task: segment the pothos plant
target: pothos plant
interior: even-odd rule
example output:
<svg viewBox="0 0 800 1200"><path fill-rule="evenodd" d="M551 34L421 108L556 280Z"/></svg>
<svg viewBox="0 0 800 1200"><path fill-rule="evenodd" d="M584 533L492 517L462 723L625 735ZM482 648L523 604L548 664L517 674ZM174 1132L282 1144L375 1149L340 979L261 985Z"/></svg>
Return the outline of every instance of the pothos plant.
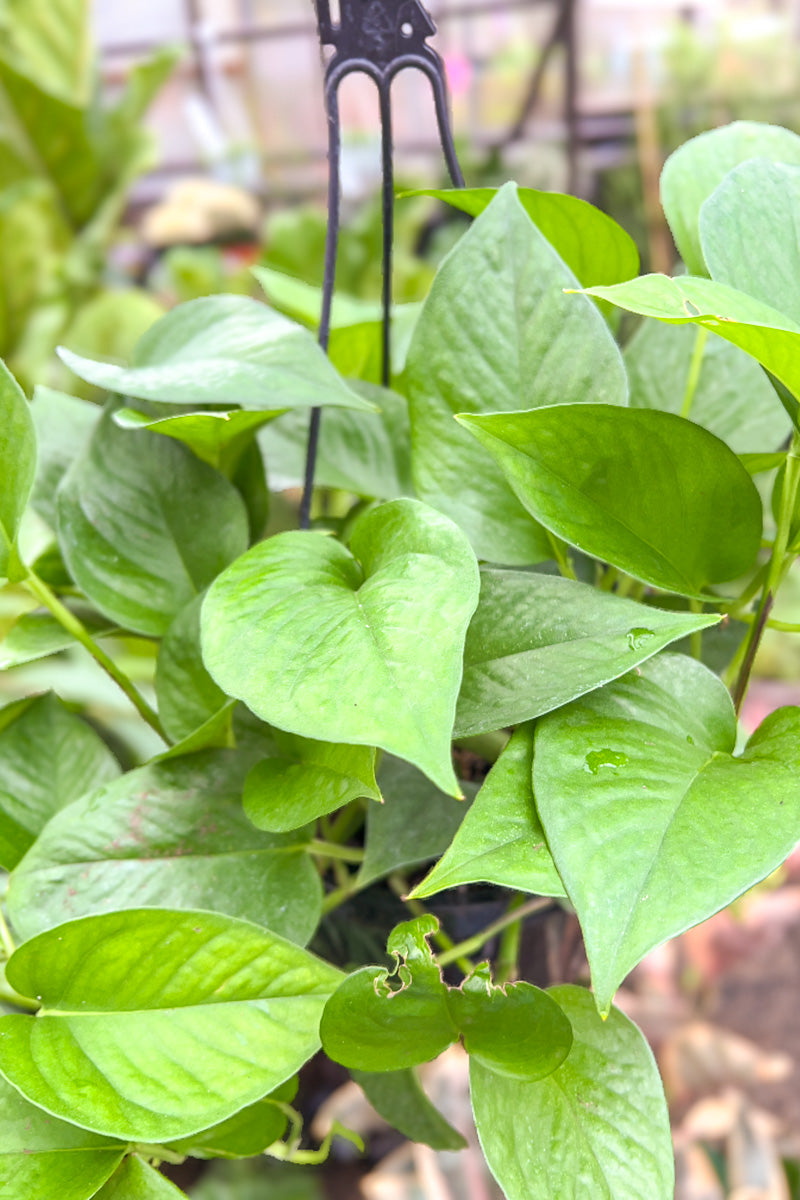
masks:
<svg viewBox="0 0 800 1200"><path fill-rule="evenodd" d="M0 711L0 862L8 874L1 934L6 958L0 1024L0 1194L5 1200L166 1198L178 1192L156 1168L187 1156L306 1159L292 1102L297 1071L320 1049L351 1071L382 1114L410 1137L453 1150L463 1141L423 1095L413 1069L460 1039L468 1054L475 1121L487 1161L508 1200L667 1200L673 1189L668 1115L656 1064L638 1029L612 1005L616 989L647 951L714 913L776 868L800 837L800 708L780 708L747 740L737 734L737 714L776 595L800 547L800 247L800 137L779 128L739 124L694 139L666 163L663 203L688 275L639 277L631 239L602 213L572 197L505 188L441 194L476 218L440 268L421 312L401 313L393 390L343 378L303 327L246 296L190 301L155 323L125 367L63 354L71 371L111 394L103 409L44 389L29 403L7 370L0 391L0 570L13 594L34 598L0 647L8 671L80 643L132 701L152 744L123 772L104 732L51 694L23 696ZM574 907L583 931L593 986L540 989L516 977L520 921L552 900ZM409 906L408 920L387 932L387 961L329 962L304 947L369 883L388 877ZM264 461L277 488L298 477L308 407L325 405L315 528L269 534ZM504 912L488 928L456 943L433 913L440 892L477 882L496 885ZM154 694L123 671L120 632L154 647ZM477 795L457 777L452 740L494 762ZM58 538L44 570L31 567L31 513ZM377 324L343 322L334 344L378 342ZM613 334L619 308L647 317L621 351ZM502 930L496 970L478 954Z"/></svg>

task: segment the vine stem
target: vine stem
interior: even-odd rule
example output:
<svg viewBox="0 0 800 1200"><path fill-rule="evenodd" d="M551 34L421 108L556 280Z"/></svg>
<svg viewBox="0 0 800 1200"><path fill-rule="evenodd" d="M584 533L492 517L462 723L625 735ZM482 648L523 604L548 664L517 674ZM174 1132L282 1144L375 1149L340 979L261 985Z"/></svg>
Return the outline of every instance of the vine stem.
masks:
<svg viewBox="0 0 800 1200"><path fill-rule="evenodd" d="M81 644L124 693L145 721L166 744L170 744L157 713L143 697L129 678L94 640L84 625L58 598L48 585L30 570L23 582L32 595L44 605L63 628Z"/></svg>
<svg viewBox="0 0 800 1200"><path fill-rule="evenodd" d="M681 409L680 416L688 419L693 404L701 372L706 342L708 337L708 328L699 325L688 373L686 386Z"/></svg>
<svg viewBox="0 0 800 1200"><path fill-rule="evenodd" d="M16 947L3 913L0 906L0 942L6 958L10 958L15 951Z"/></svg>
<svg viewBox="0 0 800 1200"><path fill-rule="evenodd" d="M553 902L550 897L536 897L522 905L511 909L479 933L461 942L437 956L439 966L444 967L466 955L471 955L482 948L491 938L516 922L520 922L526 917L549 908Z"/></svg>
<svg viewBox="0 0 800 1200"><path fill-rule="evenodd" d="M309 851L313 856L324 857L352 863L359 864L364 860L364 851L359 848L314 838L309 844Z"/></svg>

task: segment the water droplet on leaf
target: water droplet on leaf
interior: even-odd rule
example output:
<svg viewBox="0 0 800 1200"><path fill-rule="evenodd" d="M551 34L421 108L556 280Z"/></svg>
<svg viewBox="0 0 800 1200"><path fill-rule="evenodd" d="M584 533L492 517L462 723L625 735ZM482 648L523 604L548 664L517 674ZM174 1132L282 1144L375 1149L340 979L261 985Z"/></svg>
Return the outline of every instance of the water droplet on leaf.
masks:
<svg viewBox="0 0 800 1200"><path fill-rule="evenodd" d="M655 636L655 632L647 628L639 627L635 627L628 631L626 638L630 650L637 651L643 648L649 639Z"/></svg>
<svg viewBox="0 0 800 1200"><path fill-rule="evenodd" d="M604 766L614 770L627 764L629 760L627 754L609 749L588 752L586 756L584 769L596 776Z"/></svg>

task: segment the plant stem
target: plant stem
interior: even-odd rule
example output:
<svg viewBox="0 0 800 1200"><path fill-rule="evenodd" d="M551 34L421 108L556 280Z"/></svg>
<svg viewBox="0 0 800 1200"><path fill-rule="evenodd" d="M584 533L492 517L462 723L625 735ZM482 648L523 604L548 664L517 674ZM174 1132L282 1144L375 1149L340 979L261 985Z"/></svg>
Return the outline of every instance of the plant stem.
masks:
<svg viewBox="0 0 800 1200"><path fill-rule="evenodd" d="M481 949L487 941L513 923L522 921L526 917L550 907L553 903L552 899L548 897L536 897L517 908L508 912L487 927L480 933L459 943L449 950L438 956L437 960L440 966L445 966L466 954L470 955Z"/></svg>
<svg viewBox="0 0 800 1200"><path fill-rule="evenodd" d="M344 843L363 826L366 816L365 805L362 800L356 799L351 802L341 811L336 820L330 823L327 840L336 843Z"/></svg>
<svg viewBox="0 0 800 1200"><path fill-rule="evenodd" d="M565 577L576 581L577 577L572 563L566 545L560 538L548 532L548 537L553 553L554 559L558 566L560 574Z"/></svg>
<svg viewBox="0 0 800 1200"><path fill-rule="evenodd" d="M308 848L311 854L318 857L326 857L356 864L362 863L365 855L364 850L359 848L319 839L311 839Z"/></svg>
<svg viewBox="0 0 800 1200"><path fill-rule="evenodd" d="M495 965L495 982L499 984L510 982L516 979L518 975L518 963L521 943L522 923L518 918L502 932L499 950ZM517 893L512 898L509 904L509 912L514 912L522 907L524 903L522 894Z"/></svg>
<svg viewBox="0 0 800 1200"><path fill-rule="evenodd" d="M16 948L1 907L0 908L0 942L6 959L10 958L13 954Z"/></svg>
<svg viewBox="0 0 800 1200"><path fill-rule="evenodd" d="M346 902L354 896L361 890L363 885L357 882L358 876L353 874L348 884L339 887L325 895L322 902L322 914L326 915L334 910Z"/></svg>
<svg viewBox="0 0 800 1200"><path fill-rule="evenodd" d="M30 570L23 582L26 587L50 612L64 629L81 644L124 693L145 721L166 744L170 744L156 712L146 701L129 678L94 640L83 624L58 598L48 585Z"/></svg>
<svg viewBox="0 0 800 1200"><path fill-rule="evenodd" d="M702 659L702 630L696 630L690 636L690 645L692 657L699 661ZM689 606L692 613L701 614L703 610L703 606L702 602L690 597L689 602Z"/></svg>
<svg viewBox="0 0 800 1200"><path fill-rule="evenodd" d="M708 331L705 327L700 326L697 330L696 338L689 369L686 386L681 409L680 416L684 418L688 418L691 410L700 376Z"/></svg>

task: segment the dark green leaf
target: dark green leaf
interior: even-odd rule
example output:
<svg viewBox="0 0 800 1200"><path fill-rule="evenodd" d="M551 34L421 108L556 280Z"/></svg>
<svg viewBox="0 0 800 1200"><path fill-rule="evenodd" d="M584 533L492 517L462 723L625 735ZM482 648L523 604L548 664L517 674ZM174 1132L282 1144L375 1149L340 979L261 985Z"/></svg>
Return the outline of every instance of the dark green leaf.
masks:
<svg viewBox="0 0 800 1200"><path fill-rule="evenodd" d="M223 469L229 456L237 457L241 449L252 437L256 430L269 421L273 414L236 409L220 412L197 412L178 415L153 417L130 408L123 408L114 412L114 421L121 428L131 430L146 429L172 438L186 445L202 460L219 469Z"/></svg>
<svg viewBox="0 0 800 1200"><path fill-rule="evenodd" d="M53 694L47 694L0 711L0 865L7 869L15 867L54 813L91 790L119 775L119 766L105 744L81 718L69 712Z"/></svg>
<svg viewBox="0 0 800 1200"><path fill-rule="evenodd" d="M555 862L582 925L598 1007L607 1012L614 992L629 971L651 948L712 915L777 867L800 838L800 799L796 783L800 760L800 708L783 708L767 717L739 757L732 757L737 728L731 700L722 682L698 662L683 655L663 655L649 661L635 673L543 719L538 725L533 776L538 808Z"/></svg>
<svg viewBox="0 0 800 1200"><path fill-rule="evenodd" d="M606 404L626 404L627 388L621 356L600 314L589 301L574 307L562 289L575 286L575 277L523 211L513 184L505 187L473 224L440 268L412 341L406 371L412 426L414 483L420 497L448 514L467 532L480 558L518 565L552 557L549 539L515 498L499 468L493 466L452 419L459 412L489 413L592 400Z"/></svg>
<svg viewBox="0 0 800 1200"><path fill-rule="evenodd" d="M156 664L155 683L159 714L164 728L170 737L176 741L184 739L217 714L226 704L227 696L213 681L203 665L200 649L200 611L203 597L197 595L178 613L167 630L160 645Z"/></svg>
<svg viewBox="0 0 800 1200"><path fill-rule="evenodd" d="M661 178L661 197L663 206L679 251L690 273L707 274L700 241L699 222L702 205L732 169L748 159L757 158L779 162L800 163L800 137L786 129L756 122L740 121L702 134L688 141L670 156L664 167Z"/></svg>
<svg viewBox="0 0 800 1200"><path fill-rule="evenodd" d="M241 810L241 794L247 763L231 751L216 751L144 766L67 807L52 820L11 878L8 900L10 918L21 937L28 938L74 917L149 905L179 909L206 909L249 920L297 943L307 943L317 926L321 909L321 886L302 835L276 838L256 831Z"/></svg>
<svg viewBox="0 0 800 1200"><path fill-rule="evenodd" d="M386 952L396 960L392 971L376 967L366 967L348 976L326 1004L320 1026L323 1048L329 1057L346 1066L366 1071L397 1071L435 1058L459 1036L447 1005L447 990L426 939L439 925L435 917L425 917L396 926L389 938Z"/></svg>
<svg viewBox="0 0 800 1200"><path fill-rule="evenodd" d="M124 1152L123 1145L54 1118L28 1102L4 1079L0 1076L0 1196L8 1200L89 1200L116 1168Z"/></svg>
<svg viewBox="0 0 800 1200"><path fill-rule="evenodd" d="M455 1151L465 1148L467 1143L464 1137L449 1124L428 1098L422 1088L415 1072L411 1069L394 1072L370 1072L351 1070L351 1075L363 1090L371 1105L381 1117L411 1141L426 1144L434 1149Z"/></svg>
<svg viewBox="0 0 800 1200"><path fill-rule="evenodd" d="M434 786L419 770L399 759L386 756L381 765L378 777L384 800L383 805L370 805L367 812L365 857L358 875L359 885L364 886L396 870L415 866L437 857L447 848L467 813L469 804L476 791L475 785L461 780L461 787L467 798L467 803L457 802Z"/></svg>
<svg viewBox="0 0 800 1200"><path fill-rule="evenodd" d="M66 563L75 581L101 612L124 627L148 634L163 635L173 618L232 560L246 548L248 539L247 515L240 495L228 481L172 439L122 430L113 421L113 405L108 406L84 453L75 461L62 482L58 497L59 539Z"/></svg>
<svg viewBox="0 0 800 1200"><path fill-rule="evenodd" d="M687 385L698 336L705 337L705 332L687 325L673 325L650 321L643 323L624 350L630 385L630 407L658 409L689 417L725 442L738 454L755 449L770 450L782 444L788 435L791 425L769 380L755 361L741 350L719 338L708 339L702 349L702 361L694 395L687 406Z"/></svg>
<svg viewBox="0 0 800 1200"><path fill-rule="evenodd" d="M203 656L210 674L227 693L243 700L262 719L286 731L328 742L381 747L416 764L442 789L460 795L450 760L450 735L461 676L464 635L478 596L478 567L464 535L445 517L415 500L396 500L368 511L354 526L351 542L352 554L331 539L314 533L282 533L256 546L224 572L208 592L202 611Z"/></svg>
<svg viewBox="0 0 800 1200"><path fill-rule="evenodd" d="M0 578L15 570L16 540L21 520L32 490L36 468L36 436L28 402L19 385L4 364L0 360Z"/></svg>
<svg viewBox="0 0 800 1200"><path fill-rule="evenodd" d="M566 579L529 572L502 571L484 568L481 573L481 597L467 633L462 684L456 715L455 736L463 737L517 724L550 711L622 674L681 637L716 623L718 617L661 611Z"/></svg>
<svg viewBox="0 0 800 1200"><path fill-rule="evenodd" d="M54 531L57 526L56 490L69 467L88 442L102 412L94 405L70 395L40 385L35 391L31 405L31 414L35 428L38 447L38 459L35 483L31 497L32 506Z"/></svg>
<svg viewBox="0 0 800 1200"><path fill-rule="evenodd" d="M190 1137L169 1143L169 1149L199 1159L222 1158L242 1158L263 1154L267 1148L282 1137L286 1129L288 1118L283 1110L273 1100L290 1101L296 1091L296 1080L290 1080L288 1090L285 1084L271 1097L267 1097L244 1109L212 1128Z"/></svg>
<svg viewBox="0 0 800 1200"><path fill-rule="evenodd" d="M592 205L572 195L518 187L517 193L521 206L568 267L584 286L622 282L635 276L639 269L639 255L635 242L614 220ZM499 189L484 187L469 189L427 189L410 194L434 196L475 218L489 206Z"/></svg>
<svg viewBox="0 0 800 1200"><path fill-rule="evenodd" d="M266 1095L295 1072L319 1047L318 1024L324 1002L341 980L341 974L301 949L249 923L206 912L181 913L153 908L81 918L28 941L14 953L7 967L8 981L22 994L43 1001L39 1015L0 1017L0 1071L28 1098L56 1116L65 1116L103 1134L151 1144L206 1129Z"/></svg>
<svg viewBox="0 0 800 1200"><path fill-rule="evenodd" d="M493 985L488 963L484 963L458 988L448 990L448 1007L462 1037L464 1046L472 1059L499 1075L525 1082L540 1080L553 1073L567 1057L573 1042L572 1028L563 1011L549 994L525 982L510 983L502 987Z"/></svg>
<svg viewBox="0 0 800 1200"><path fill-rule="evenodd" d="M531 780L533 749L533 729L529 724L517 730L488 776L443 858L413 891L412 896L422 898L465 883L486 882L535 894L560 896L564 894L563 887L550 854L536 809Z"/></svg>
<svg viewBox="0 0 800 1200"><path fill-rule="evenodd" d="M105 1185L96 1195L95 1200L178 1200L186 1195L162 1175L136 1155L129 1155Z"/></svg>
<svg viewBox="0 0 800 1200"><path fill-rule="evenodd" d="M752 565L760 545L762 522L761 500L749 476L730 448L705 430L670 413L587 404L554 406L523 413L458 418L497 459L523 503L547 528L578 548L664 590L698 596L710 584L738 578Z"/></svg>
<svg viewBox="0 0 800 1200"><path fill-rule="evenodd" d="M177 404L231 404L260 412L274 412L285 409L321 405L341 406L369 411L372 407L348 388L328 362L311 333L262 304L243 296L226 295L200 298L177 307L152 326L137 344L131 367L126 368L87 359L61 348L62 361L79 377L108 390L146 400Z"/></svg>
<svg viewBox="0 0 800 1200"><path fill-rule="evenodd" d="M368 797L378 802L381 797L375 777L375 751L372 747L335 745L299 737L275 729L276 755L256 763L247 777L243 798L245 813L258 828L277 832L294 830L360 797Z"/></svg>
<svg viewBox="0 0 800 1200"><path fill-rule="evenodd" d="M607 1200L672 1200L675 1173L668 1115L658 1071L650 1050L637 1028L615 1009L604 1023L594 1008L591 994L582 989L563 985L548 992L561 1007L573 1025L574 1041L570 1055L552 1075L538 1082L524 1082L497 1074L474 1059L470 1063L472 1103L481 1144L491 1169L508 1200L551 1200L555 1197L577 1196Z"/></svg>

